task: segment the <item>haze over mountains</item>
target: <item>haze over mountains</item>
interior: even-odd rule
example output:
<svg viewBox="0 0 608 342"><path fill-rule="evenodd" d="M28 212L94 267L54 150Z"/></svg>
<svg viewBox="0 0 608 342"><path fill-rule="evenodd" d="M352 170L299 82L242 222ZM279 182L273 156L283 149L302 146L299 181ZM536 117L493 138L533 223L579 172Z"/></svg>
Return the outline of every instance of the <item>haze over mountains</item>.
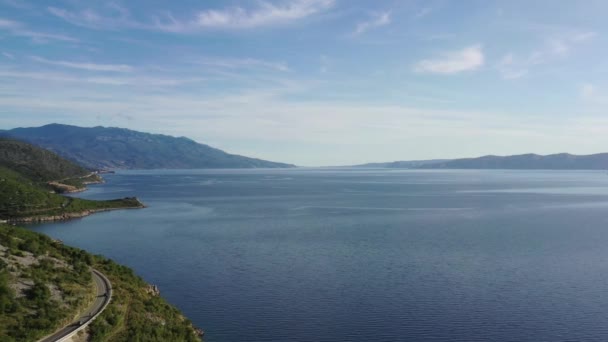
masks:
<svg viewBox="0 0 608 342"><path fill-rule="evenodd" d="M604 153L588 155L574 155L566 153L547 155L527 154L508 156L496 156L490 155L477 158L473 158L457 159L439 163L432 163L421 166L421 168L434 169L536 169L581 170L608 170L608 153Z"/></svg>
<svg viewBox="0 0 608 342"><path fill-rule="evenodd" d="M467 158L448 160L399 161L384 163L375 163L359 165L361 167L398 168L415 169L513 169L580 170L608 170L608 153L603 153L588 155L574 155L566 153L547 155L527 154L508 156L497 156L491 155L474 158Z"/></svg>
<svg viewBox="0 0 608 342"><path fill-rule="evenodd" d="M227 153L223 151L194 141L184 137L173 137L165 135L144 133L122 128L93 127L89 128L58 124L51 124L40 127L26 128L17 128L0 132L0 134L22 140L52 151L83 166L93 169L115 168L122 169L157 169L236 168L281 168L294 167L294 165L274 162Z"/></svg>
<svg viewBox="0 0 608 342"><path fill-rule="evenodd" d="M445 162L450 160L448 159L435 159L431 160L424 160L402 161L385 162L375 163L369 163L358 165L353 166L355 167L359 167L380 168L407 168L405 169L413 168L417 168L421 167L425 165Z"/></svg>
<svg viewBox="0 0 608 342"><path fill-rule="evenodd" d="M125 169L250 168L285 168L296 167L291 164L274 162L231 154L184 137L174 137L165 135L145 133L122 128L106 127L94 127L88 128L58 124L51 124L39 127L22 128L0 131L0 136L6 136L25 141L49 150L90 169L104 169L108 168ZM476 158L420 160L362 164L354 167L418 169L507 169L608 170L608 153L603 153L588 155L576 155L562 153L549 155L526 154L509 156L499 156L489 155Z"/></svg>

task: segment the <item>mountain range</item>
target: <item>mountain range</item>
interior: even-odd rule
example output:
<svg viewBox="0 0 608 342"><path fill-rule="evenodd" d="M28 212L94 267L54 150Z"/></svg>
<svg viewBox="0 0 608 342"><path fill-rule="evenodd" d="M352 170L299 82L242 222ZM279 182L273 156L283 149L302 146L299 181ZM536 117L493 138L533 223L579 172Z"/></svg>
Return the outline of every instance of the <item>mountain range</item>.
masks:
<svg viewBox="0 0 608 342"><path fill-rule="evenodd" d="M231 168L289 168L295 165L274 162L227 153L221 150L194 141L188 138L146 133L120 128L98 126L89 128L58 124L51 124L39 127L22 128L0 131L0 135L22 140L54 152L85 167L93 169L166 169Z"/></svg>
<svg viewBox="0 0 608 342"><path fill-rule="evenodd" d="M358 165L362 167L398 168L415 169L520 169L575 170L608 170L608 153L603 153L588 155L576 155L565 153L546 155L526 154L507 156L501 156L489 155L476 158L467 158L447 160L400 161L385 163L377 163Z"/></svg>

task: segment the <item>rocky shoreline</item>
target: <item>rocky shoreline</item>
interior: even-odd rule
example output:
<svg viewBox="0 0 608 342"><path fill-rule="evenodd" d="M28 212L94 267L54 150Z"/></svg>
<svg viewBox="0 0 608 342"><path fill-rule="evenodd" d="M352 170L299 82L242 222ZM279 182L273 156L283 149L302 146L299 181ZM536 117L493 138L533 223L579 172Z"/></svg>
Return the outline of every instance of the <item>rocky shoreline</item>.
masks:
<svg viewBox="0 0 608 342"><path fill-rule="evenodd" d="M95 213L115 210L128 209L141 209L146 207L143 203L136 199L139 204L140 205L128 207L121 207L105 208L85 210L80 212L67 213L63 213L55 215L45 215L28 217L24 217L7 219L5 223L14 224L26 224L48 222L61 221L65 221L73 219L82 218L90 215Z"/></svg>
<svg viewBox="0 0 608 342"><path fill-rule="evenodd" d="M47 215L31 216L11 218L0 221L0 223L17 224L27 224L49 222L64 221L81 218L88 216L95 213L115 210L128 209L141 209L146 207L140 200L135 197L127 197L123 200L134 200L137 204L130 206L122 206L94 209L89 209L78 212L67 212L54 215ZM83 182L84 187L77 187L61 183L61 181L53 181L46 183L59 191L59 192L63 194L83 192L89 189L85 185L96 184L104 184L105 180L100 176L99 177L100 172L96 171L80 178L89 177L93 175L97 176L95 180L90 180Z"/></svg>

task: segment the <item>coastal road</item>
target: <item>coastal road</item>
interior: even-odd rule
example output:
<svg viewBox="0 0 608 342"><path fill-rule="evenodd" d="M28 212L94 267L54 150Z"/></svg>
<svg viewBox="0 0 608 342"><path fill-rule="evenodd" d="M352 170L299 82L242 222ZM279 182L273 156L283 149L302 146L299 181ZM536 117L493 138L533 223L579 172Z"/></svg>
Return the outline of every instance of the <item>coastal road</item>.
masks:
<svg viewBox="0 0 608 342"><path fill-rule="evenodd" d="M111 284L107 278L100 272L92 268L92 274L96 287L96 296L95 300L81 315L78 319L53 334L38 341L39 342L52 342L63 341L62 339L66 337L78 329L87 325L100 313L107 307L111 299L112 293Z"/></svg>

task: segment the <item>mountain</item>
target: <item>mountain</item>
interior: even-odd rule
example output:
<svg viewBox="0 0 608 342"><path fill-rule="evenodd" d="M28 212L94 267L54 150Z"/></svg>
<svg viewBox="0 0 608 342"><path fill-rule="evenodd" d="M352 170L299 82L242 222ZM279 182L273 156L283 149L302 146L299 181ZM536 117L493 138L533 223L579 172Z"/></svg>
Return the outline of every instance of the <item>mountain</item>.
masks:
<svg viewBox="0 0 608 342"><path fill-rule="evenodd" d="M0 220L5 220L11 222L25 222L51 220L58 220L73 217L82 217L94 212L122 208L139 208L143 206L136 198L127 198L103 201L96 201L58 195L57 192L84 190L86 183L102 181L99 176L71 162L60 157L54 153L26 143L0 137L0 195Z"/></svg>
<svg viewBox="0 0 608 342"><path fill-rule="evenodd" d="M90 171L82 167L64 159L52 152L27 143L11 139L0 137L0 165L19 173L34 181L43 182L71 178L82 177L90 174Z"/></svg>
<svg viewBox="0 0 608 342"><path fill-rule="evenodd" d="M379 163L370 163L358 165L352 167L373 168L402 168L406 169L417 168L428 165L439 163L443 163L450 160L446 159L436 159L432 160L426 160L404 161L399 161Z"/></svg>
<svg viewBox="0 0 608 342"><path fill-rule="evenodd" d="M64 159L52 152L36 146L23 142L3 137L0 137L0 167L6 169L11 170L17 173L38 185L43 185L47 188L56 192L74 192L86 189L86 184L103 182L100 176L74 163Z"/></svg>
<svg viewBox="0 0 608 342"><path fill-rule="evenodd" d="M168 169L189 168L282 168L295 167L290 164L278 163L226 153L221 150L199 143L184 137L173 137L165 135L144 133L127 129L101 126L88 128L57 124L50 124L40 127L11 129L0 133L17 139L26 141L49 150L86 167L96 169L116 168L129 169L155 169L164 168Z"/></svg>
<svg viewBox="0 0 608 342"><path fill-rule="evenodd" d="M443 162L423 165L418 168L431 169L545 169L568 170L608 170L608 153L604 153L588 155L574 155L565 153L548 155L527 154L508 156L495 156L491 155L474 158L456 159Z"/></svg>

